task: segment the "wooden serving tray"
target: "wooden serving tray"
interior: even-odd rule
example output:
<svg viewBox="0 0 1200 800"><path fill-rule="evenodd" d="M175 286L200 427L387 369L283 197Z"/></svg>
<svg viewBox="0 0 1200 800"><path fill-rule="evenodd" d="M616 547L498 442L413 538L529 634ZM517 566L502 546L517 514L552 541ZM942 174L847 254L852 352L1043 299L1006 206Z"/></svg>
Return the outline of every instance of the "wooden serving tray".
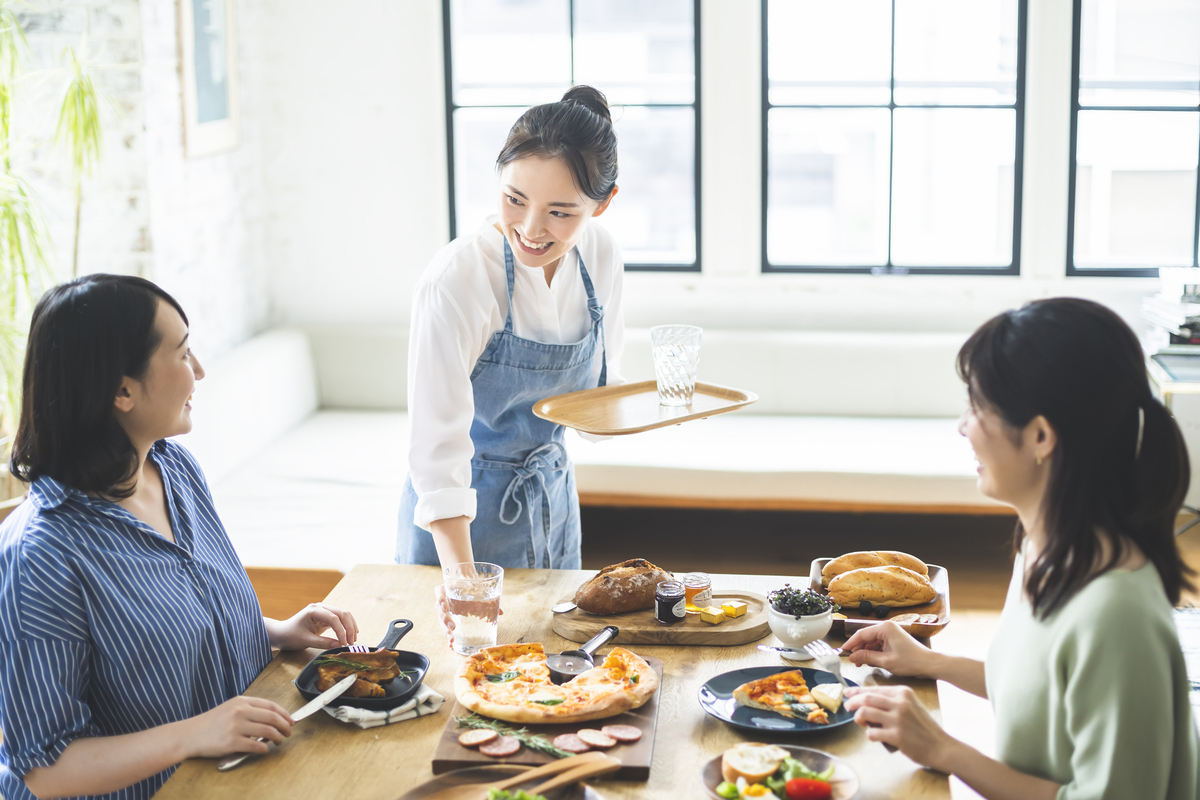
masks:
<svg viewBox="0 0 1200 800"><path fill-rule="evenodd" d="M719 646L744 644L763 638L770 633L767 610L767 598L756 593L736 591L714 592L711 605L720 606L723 601L741 600L749 604L746 613L740 617L725 620L717 625L703 622L698 614L688 614L684 621L671 625L660 624L655 618L653 608L611 615L594 615L577 608L553 616L552 629L562 637L575 642L586 642L606 626L613 625L621 631L612 642L619 644L687 645ZM563 601L574 601L571 596Z"/></svg>
<svg viewBox="0 0 1200 800"><path fill-rule="evenodd" d="M644 731L640 741L627 744L620 743L604 752L622 761L623 767L604 778L615 780L648 780L653 757L654 739L658 715L659 699L663 692L664 668L661 659L642 656L659 677L659 688L643 706L610 718L565 724L543 725L526 725L507 723L515 727L526 727L530 733L543 735L550 740L563 733L573 733L584 728L598 729L609 724L633 725ZM458 736L465 728L457 727L456 718L471 713L456 701L433 755L432 772L436 775L466 767L505 764L536 766L552 761L555 757L524 747L511 758L494 758L483 755L475 748L466 748L458 743ZM598 654L596 659L599 664L603 657Z"/></svg>
<svg viewBox="0 0 1200 800"><path fill-rule="evenodd" d="M693 402L687 406L670 407L659 405L656 380L579 391L546 398L534 404L533 411L536 416L589 434L610 436L631 434L733 411L758 401L757 394L715 384L696 382Z"/></svg>
<svg viewBox="0 0 1200 800"><path fill-rule="evenodd" d="M902 629L916 637L927 638L943 630L950 621L949 579L945 568L929 563L929 578L938 594L932 602L916 606L890 609L887 617L880 619L872 615L863 615L854 610L843 610L846 620L834 618L831 634L848 637L863 628L906 613L933 614L937 616L937 622L928 624L919 623L900 625ZM819 558L812 561L810 576L810 588L822 594L828 594L822 585L821 576L822 571L831 558Z"/></svg>

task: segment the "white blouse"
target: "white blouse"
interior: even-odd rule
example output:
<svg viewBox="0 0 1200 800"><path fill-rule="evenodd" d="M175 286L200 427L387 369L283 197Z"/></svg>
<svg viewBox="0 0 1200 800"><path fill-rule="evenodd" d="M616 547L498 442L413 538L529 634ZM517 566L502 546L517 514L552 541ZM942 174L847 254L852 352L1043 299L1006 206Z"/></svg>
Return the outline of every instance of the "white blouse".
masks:
<svg viewBox="0 0 1200 800"><path fill-rule="evenodd" d="M494 226L498 216L492 215L475 233L457 238L437 252L414 289L408 357L408 406L410 418L409 475L418 498L414 523L427 531L434 520L466 516L473 520L476 513L475 490L471 488L471 461L475 448L470 436L474 407L470 375L494 333L503 329L508 309L502 235ZM577 257L573 251L564 258L547 286L542 267L525 267L514 254L514 335L539 342L557 344L576 343L585 337L592 325ZM621 255L610 234L591 219L577 245L605 314L603 323L608 385L624 383L619 373L624 331L621 302L624 264ZM592 382L598 381L602 360L594 360Z"/></svg>

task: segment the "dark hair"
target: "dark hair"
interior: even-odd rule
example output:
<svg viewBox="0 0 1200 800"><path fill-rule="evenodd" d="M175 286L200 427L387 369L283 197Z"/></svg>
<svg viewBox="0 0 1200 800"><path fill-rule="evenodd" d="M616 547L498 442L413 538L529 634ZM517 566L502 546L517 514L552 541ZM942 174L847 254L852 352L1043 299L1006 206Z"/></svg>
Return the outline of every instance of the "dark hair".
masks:
<svg viewBox="0 0 1200 800"><path fill-rule="evenodd" d="M1168 410L1152 394L1137 336L1116 313L1097 303L1073 297L1039 300L992 318L977 330L962 347L957 358L957 373L967 384L972 406L994 410L1013 433L1024 428L1035 416L1043 415L1057 435L1043 507L1047 544L1027 573L1025 588L1037 616L1044 619L1062 606L1096 575L1115 566L1134 543L1157 568L1170 602L1177 605L1182 588L1193 588L1188 576L1195 573L1180 558L1174 535L1174 523L1189 486L1189 461L1180 429ZM1110 557L1096 569L1100 535L1112 544ZM1014 541L1020 547L1025 531L1018 520Z"/></svg>
<svg viewBox="0 0 1200 800"><path fill-rule="evenodd" d="M114 414L114 401L124 376L142 380L161 337L153 325L160 299L170 304L187 323L186 315L175 299L150 281L135 277L93 273L60 285L47 292L34 308L23 373L22 408L9 464L13 474L27 482L45 475L73 488L113 498L130 497L135 487L119 488L135 475L138 465L138 453Z"/></svg>
<svg viewBox="0 0 1200 800"><path fill-rule="evenodd" d="M535 106L527 110L512 127L496 162L498 169L513 161L530 156L550 158L561 157L566 161L581 192L598 203L608 198L615 186L618 173L617 141L605 95L590 86L580 85L569 89L558 102Z"/></svg>

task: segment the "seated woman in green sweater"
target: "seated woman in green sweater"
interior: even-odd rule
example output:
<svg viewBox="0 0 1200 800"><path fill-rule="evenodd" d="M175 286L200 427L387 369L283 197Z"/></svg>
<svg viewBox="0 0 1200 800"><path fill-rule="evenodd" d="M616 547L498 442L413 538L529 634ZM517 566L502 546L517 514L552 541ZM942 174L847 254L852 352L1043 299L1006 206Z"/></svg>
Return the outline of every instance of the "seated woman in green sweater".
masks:
<svg viewBox="0 0 1200 800"><path fill-rule="evenodd" d="M847 705L870 739L891 743L917 762L957 776L986 798L1081 800L1196 800L1200 759L1185 667L1171 613L1193 572L1181 561L1172 529L1189 484L1189 461L1177 423L1151 393L1137 336L1113 311L1087 300L1058 298L1034 302L991 319L972 335L958 354L958 372L969 388L970 406L959 425L978 457L979 490L1018 511L1014 573L995 638L984 662L933 653L890 622L858 632L845 643L853 663L882 667L896 674L945 680L990 701L996 715L996 761L945 734L907 687L874 687L848 690Z"/></svg>

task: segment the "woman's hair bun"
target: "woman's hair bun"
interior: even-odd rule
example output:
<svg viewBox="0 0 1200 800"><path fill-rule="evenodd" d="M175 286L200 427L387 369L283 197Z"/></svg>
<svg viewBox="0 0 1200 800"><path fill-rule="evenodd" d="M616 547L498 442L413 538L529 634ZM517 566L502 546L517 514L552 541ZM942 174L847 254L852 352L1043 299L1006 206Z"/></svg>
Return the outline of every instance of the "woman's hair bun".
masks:
<svg viewBox="0 0 1200 800"><path fill-rule="evenodd" d="M605 95L593 87L586 85L576 85L569 89L561 98L561 102L573 102L584 106L611 123L612 119Z"/></svg>

